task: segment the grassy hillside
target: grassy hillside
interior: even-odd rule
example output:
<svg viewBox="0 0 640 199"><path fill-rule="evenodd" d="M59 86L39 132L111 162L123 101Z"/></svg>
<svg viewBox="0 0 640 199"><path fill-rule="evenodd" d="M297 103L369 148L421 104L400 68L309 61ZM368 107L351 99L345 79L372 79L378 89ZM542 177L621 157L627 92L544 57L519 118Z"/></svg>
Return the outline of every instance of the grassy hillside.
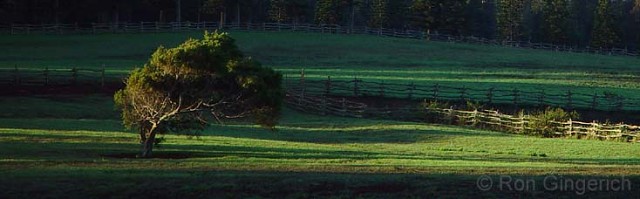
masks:
<svg viewBox="0 0 640 199"><path fill-rule="evenodd" d="M577 191L544 192L542 182L547 175L557 175L572 179L594 179L626 177L633 180L633 190L639 189L640 148L631 143L568 139L547 139L454 127L420 123L313 116L286 109L277 131L269 131L250 124L239 122L213 126L197 137L166 135L166 141L156 151L158 159L130 159L139 149L135 133L123 130L110 95L88 96L52 96L2 97L0 101L0 173L0 198L19 198L39 196L82 198L105 197L218 197L353 197L405 198L418 197L527 197L575 197ZM327 35L298 33L260 33L232 32L241 48L249 55L290 76L296 76L303 67L307 79L323 79L329 75L336 80L357 77L373 81L464 86L471 88L499 87L535 90L542 88L560 95L569 88L575 91L594 92L613 91L626 95L635 95L640 87L637 81L640 70L637 58L578 54L364 36ZM200 32L187 33L76 35L4 35L0 40L0 67L61 68L78 67L101 68L105 63L110 77L123 76L135 66L143 64L157 45L174 46L189 37L200 37ZM479 176L488 174L496 180L502 175L534 180L539 183L536 189L523 192L495 190L484 192L475 187ZM589 192L586 196L608 198L614 196L638 198L638 192Z"/></svg>
<svg viewBox="0 0 640 199"><path fill-rule="evenodd" d="M299 76L300 69L304 68L306 79L325 79L330 75L334 80L359 78L370 81L407 84L427 85L437 85L485 89L492 87L503 89L512 89L516 88L527 91L538 91L544 89L548 94L564 95L570 90L575 93L594 94L602 94L606 91L626 96L632 96L640 90L640 59L632 57L620 57L534 50L463 44L459 44L359 35L340 35L305 33L275 32L231 32L242 50L248 55L292 77ZM0 39L0 69L15 66L37 68L68 68L73 67L100 68L105 64L110 77L124 76L132 68L143 64L155 48L160 45L174 46L190 37L201 37L201 32L183 33L135 34L67 35L7 35Z"/></svg>
<svg viewBox="0 0 640 199"><path fill-rule="evenodd" d="M534 50L437 42L428 42L419 40L390 38L362 35L340 35L309 33L271 32L232 32L242 50L269 66L286 67L359 67L372 69L381 68L391 68L404 69L416 67L427 69L471 68L480 69L528 69L532 70L549 69L555 71L587 70L620 72L625 71L638 71L637 58L595 55ZM128 69L144 62L158 45L174 46L191 37L201 37L201 32L183 33L128 34L70 35L6 35L0 39L2 51L0 66L11 67L15 64L23 66L42 66L46 65L64 67L76 65L90 67L103 64L120 69Z"/></svg>
<svg viewBox="0 0 640 199"><path fill-rule="evenodd" d="M273 132L245 123L231 123L225 126L213 126L197 137L165 135L166 141L155 152L160 157L171 157L180 159L123 159L115 157L125 154L129 157L139 149L134 133L123 131L116 116L110 115L107 110L108 98L93 96L69 102L52 99L9 99L3 102L4 107L33 104L31 109L0 120L0 175L6 176L0 180L0 195L17 198L36 193L52 196L87 197L124 197L154 195L168 197L180 195L228 197L256 196L279 197L320 197L330 193L346 197L365 196L373 197L448 196L460 194L491 197L494 192L483 192L475 188L477 176L506 174L539 180L549 174L578 178L610 178L623 175L635 180L640 161L636 154L640 153L640 148L628 143L565 139L547 139L445 126L416 123L312 116L286 110L278 130ZM51 106L70 105L59 115L42 116L38 114ZM499 192L497 196L516 194L538 197L551 193L527 192ZM574 192L558 192L572 197ZM590 196L608 196L599 192ZM90 109L104 109L100 113Z"/></svg>

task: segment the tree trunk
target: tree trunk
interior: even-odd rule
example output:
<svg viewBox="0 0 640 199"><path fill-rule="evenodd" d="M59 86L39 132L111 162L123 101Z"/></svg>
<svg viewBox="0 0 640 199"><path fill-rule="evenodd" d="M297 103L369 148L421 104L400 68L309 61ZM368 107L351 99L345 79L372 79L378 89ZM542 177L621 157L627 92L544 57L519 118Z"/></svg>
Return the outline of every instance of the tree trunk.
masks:
<svg viewBox="0 0 640 199"><path fill-rule="evenodd" d="M141 136L142 140L141 139L142 150L141 154L138 156L141 158L149 158L153 155L152 154L153 147L155 143L155 137L157 133L158 127L157 129L157 125L153 124L150 128L142 128L142 131L145 131L147 129L149 130L145 132L141 132Z"/></svg>
<svg viewBox="0 0 640 199"><path fill-rule="evenodd" d="M350 22L349 33L352 34L353 32L355 17L355 4L352 0L351 5L351 18Z"/></svg>

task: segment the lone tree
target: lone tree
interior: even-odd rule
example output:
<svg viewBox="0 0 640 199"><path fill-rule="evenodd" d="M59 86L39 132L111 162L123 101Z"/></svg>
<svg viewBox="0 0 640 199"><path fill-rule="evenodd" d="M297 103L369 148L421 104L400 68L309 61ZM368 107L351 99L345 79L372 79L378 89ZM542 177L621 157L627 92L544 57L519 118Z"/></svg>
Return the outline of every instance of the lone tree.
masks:
<svg viewBox="0 0 640 199"><path fill-rule="evenodd" d="M190 39L175 48L158 47L144 67L135 69L126 80L126 87L115 94L114 99L117 107L122 110L122 117L124 124L127 128L139 130L139 136L142 147L142 152L138 157L150 157L158 134L171 133L191 135L203 129L212 121L222 122L223 120L251 116L259 125L272 128L276 125L282 100L281 75L269 68L261 67L259 63L249 58L245 58L235 44L233 39L225 33L209 33L205 32L203 40Z"/></svg>

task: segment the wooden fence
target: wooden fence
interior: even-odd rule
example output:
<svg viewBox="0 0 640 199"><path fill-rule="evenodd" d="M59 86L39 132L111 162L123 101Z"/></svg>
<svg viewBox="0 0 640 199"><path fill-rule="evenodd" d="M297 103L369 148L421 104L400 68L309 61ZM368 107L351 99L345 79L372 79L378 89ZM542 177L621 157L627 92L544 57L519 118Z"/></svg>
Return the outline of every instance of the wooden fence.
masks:
<svg viewBox="0 0 640 199"><path fill-rule="evenodd" d="M580 92L568 89L563 91L559 90L552 91L538 90L528 90L516 88L509 89L499 88L476 88L448 86L437 84L395 83L382 81L378 82L355 78L351 80L335 80L328 76L326 80L306 79L302 75L300 78L290 77L285 77L285 86L291 89L295 89L310 95L360 96L372 96L421 100L425 99L458 102L474 101L490 105L509 105L517 108L523 106L548 107L546 106L560 107L571 110L577 109L586 110L615 111L640 111L640 98L619 95L612 92L592 93Z"/></svg>
<svg viewBox="0 0 640 199"><path fill-rule="evenodd" d="M120 23L63 24L20 24L0 25L0 33L9 34L31 34L35 33L54 34L89 34L112 33L146 33L169 32L221 29L253 31L294 31L339 34L361 34L382 36L386 37L407 38L458 43L464 43L521 48L581 53L624 56L639 56L640 54L637 50L630 50L626 48L581 48L577 46L565 45L557 45L546 43L533 43L525 41L504 41L492 40L471 36L456 36L438 33L438 31L424 31L405 29L394 29L362 27L343 27L339 25L313 24L258 23L230 24L222 24L215 22L172 22L168 23L152 22L141 22L133 23L124 22Z"/></svg>
<svg viewBox="0 0 640 199"><path fill-rule="evenodd" d="M20 68L16 66L13 68L0 68L0 85L27 86L32 86L36 85L49 86L89 84L96 85L103 87L105 86L105 71L104 67L101 69L90 69L76 68L76 67L69 69L52 69L45 67L44 69Z"/></svg>
<svg viewBox="0 0 640 199"><path fill-rule="evenodd" d="M300 93L300 90L288 90L286 94L285 102L289 108L309 113L324 115L332 115L361 118L375 118L405 120L427 122L463 125L481 129L485 129L520 134L534 134L537 129L533 129L528 125L537 119L528 115L516 115L504 114L497 111L489 110L479 110L469 111L452 109L430 108L418 108L396 107L379 108L371 107L364 103L357 102L338 97L332 97L325 95L311 95ZM553 137L564 137L593 138L603 140L615 140L631 142L639 142L640 126L623 124L611 124L599 123L595 121L591 122L585 122L569 120L567 121L547 121L547 127L550 131Z"/></svg>
<svg viewBox="0 0 640 199"><path fill-rule="evenodd" d="M512 115L499 113L498 111L486 110L479 110L469 111L450 109L425 109L426 112L435 113L443 117L463 125L472 126L484 129L499 130L515 133L522 133L533 132L541 129L534 129L527 125L537 119L527 115ZM626 141L640 141L635 139L640 133L640 126L622 124L609 124L599 123L595 121L589 122L574 121L570 119L567 121L548 121L546 126L554 136L573 137L585 137L610 140L620 139Z"/></svg>
<svg viewBox="0 0 640 199"><path fill-rule="evenodd" d="M303 112L307 112L315 114L326 115L334 115L352 117L362 118L367 107L367 105L365 104L351 101L344 98L338 99L334 98L311 96L311 97L303 95L303 92L294 92L288 91L284 100L287 105L292 108Z"/></svg>

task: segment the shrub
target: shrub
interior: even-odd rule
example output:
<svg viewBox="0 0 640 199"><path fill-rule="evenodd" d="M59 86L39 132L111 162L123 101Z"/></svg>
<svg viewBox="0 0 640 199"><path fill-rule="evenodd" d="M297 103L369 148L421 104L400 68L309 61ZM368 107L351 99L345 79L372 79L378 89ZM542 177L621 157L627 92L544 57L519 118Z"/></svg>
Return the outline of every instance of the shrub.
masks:
<svg viewBox="0 0 640 199"><path fill-rule="evenodd" d="M426 120L425 121L434 123L443 122L451 123L452 121L452 116L441 111L439 110L449 108L449 104L447 103L440 102L436 100L434 101L429 101L425 100L419 105L420 113L423 113L422 117Z"/></svg>
<svg viewBox="0 0 640 199"><path fill-rule="evenodd" d="M579 118L579 114L575 111L569 112L566 111L561 108L547 108L543 111L539 111L535 112L529 116L529 123L526 125L527 129L525 132L529 134L536 135L544 137L557 137L556 132L561 132L563 125L557 122L565 122L571 119L573 120Z"/></svg>

